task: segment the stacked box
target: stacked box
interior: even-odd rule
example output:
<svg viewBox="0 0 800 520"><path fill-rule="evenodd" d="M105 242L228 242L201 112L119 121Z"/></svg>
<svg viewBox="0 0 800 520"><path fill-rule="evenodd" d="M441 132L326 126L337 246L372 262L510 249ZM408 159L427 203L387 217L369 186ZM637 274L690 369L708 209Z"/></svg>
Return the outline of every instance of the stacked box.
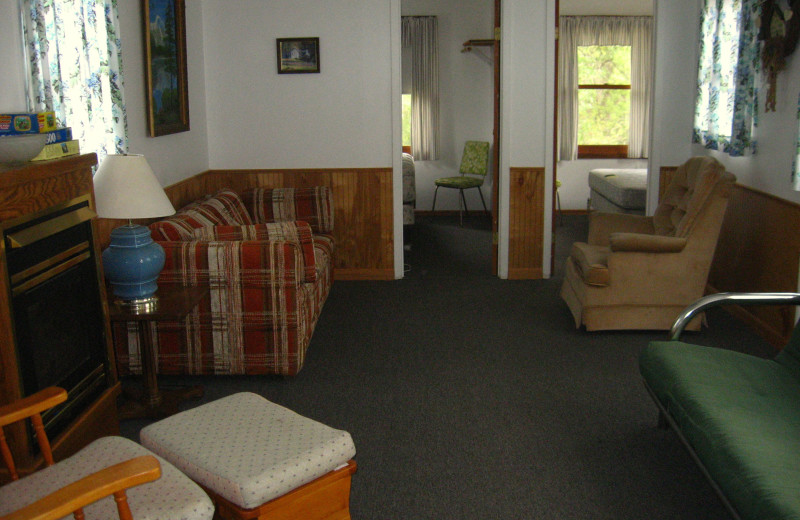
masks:
<svg viewBox="0 0 800 520"><path fill-rule="evenodd" d="M42 151L30 161L39 161L55 159L80 153L79 140L71 140L63 142L50 144L45 145Z"/></svg>
<svg viewBox="0 0 800 520"><path fill-rule="evenodd" d="M43 133L57 130L57 121L53 110L48 112L32 113L22 113L0 114L0 135L12 135L34 133Z"/></svg>
<svg viewBox="0 0 800 520"><path fill-rule="evenodd" d="M67 127L47 132L46 144L51 144L63 142L72 140L72 132L71 128Z"/></svg>

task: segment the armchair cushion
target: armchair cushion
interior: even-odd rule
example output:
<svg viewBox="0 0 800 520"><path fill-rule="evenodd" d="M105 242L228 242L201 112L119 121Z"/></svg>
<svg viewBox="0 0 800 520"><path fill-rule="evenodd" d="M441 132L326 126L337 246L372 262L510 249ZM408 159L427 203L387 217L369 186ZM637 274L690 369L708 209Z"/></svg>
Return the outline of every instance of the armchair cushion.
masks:
<svg viewBox="0 0 800 520"><path fill-rule="evenodd" d="M243 226L214 226L195 229L193 233L195 239L209 241L283 241L297 244L302 251L304 261L303 282L316 282L316 267L314 247L311 228L307 222L300 221L292 222L276 222Z"/></svg>
<svg viewBox="0 0 800 520"><path fill-rule="evenodd" d="M686 245L687 241L685 237L675 237L637 233L610 233L610 249L614 252L641 252L664 253L673 253L682 251Z"/></svg>
<svg viewBox="0 0 800 520"><path fill-rule="evenodd" d="M332 194L329 188L325 186L306 188L253 188L243 193L242 198L244 204L256 223L301 220L309 223L313 232L329 234L333 232L333 205Z"/></svg>

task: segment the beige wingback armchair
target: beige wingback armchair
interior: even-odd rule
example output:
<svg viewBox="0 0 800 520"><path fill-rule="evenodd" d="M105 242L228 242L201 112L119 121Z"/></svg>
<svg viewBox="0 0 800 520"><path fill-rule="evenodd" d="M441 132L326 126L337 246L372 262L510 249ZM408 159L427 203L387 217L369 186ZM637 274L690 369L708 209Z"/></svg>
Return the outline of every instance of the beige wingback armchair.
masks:
<svg viewBox="0 0 800 520"><path fill-rule="evenodd" d="M576 327L585 326L587 330L634 329L668 329L683 308L704 294L706 282L734 178L721 163L710 157L694 157L678 168L653 217L595 212L590 215L588 243L575 242L568 257L561 295L574 316ZM697 330L700 324L699 318L688 327Z"/></svg>

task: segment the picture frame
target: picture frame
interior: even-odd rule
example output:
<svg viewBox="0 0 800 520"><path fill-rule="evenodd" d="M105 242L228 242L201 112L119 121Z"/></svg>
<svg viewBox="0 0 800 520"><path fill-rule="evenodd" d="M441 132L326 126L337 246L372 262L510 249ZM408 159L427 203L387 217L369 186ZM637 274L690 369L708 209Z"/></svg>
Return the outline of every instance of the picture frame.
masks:
<svg viewBox="0 0 800 520"><path fill-rule="evenodd" d="M319 37L303 37L301 38L280 38L276 39L277 60L277 69L279 74L287 74L320 73L320 60Z"/></svg>
<svg viewBox="0 0 800 520"><path fill-rule="evenodd" d="M142 0L144 24L146 104L149 136L154 137L176 133L190 130L189 117L187 62L186 57L186 39L185 0Z"/></svg>

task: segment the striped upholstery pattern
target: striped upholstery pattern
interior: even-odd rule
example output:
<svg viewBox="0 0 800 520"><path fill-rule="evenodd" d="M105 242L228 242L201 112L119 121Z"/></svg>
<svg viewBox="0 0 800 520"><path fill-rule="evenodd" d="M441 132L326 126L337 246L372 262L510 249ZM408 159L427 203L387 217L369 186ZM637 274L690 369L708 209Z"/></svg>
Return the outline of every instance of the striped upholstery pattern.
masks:
<svg viewBox="0 0 800 520"><path fill-rule="evenodd" d="M165 266L157 282L161 288L171 285L209 287L209 295L183 322L151 324L157 360L157 372L164 374L269 374L295 375L302 367L306 351L319 315L332 285L334 242L331 235L312 233L312 226L305 220L253 224L251 217L238 215L228 197L235 192L223 190L222 194L227 200L215 200L220 194L189 205L177 214L151 226L154 239L164 248L166 256ZM141 372L140 339L135 323L115 323L114 338L119 373L123 375ZM215 222L210 225L198 225L199 219L187 224L188 214L195 220L198 206L204 219ZM315 222L332 222L332 216L314 216ZM332 204L317 206L332 209Z"/></svg>
<svg viewBox="0 0 800 520"><path fill-rule="evenodd" d="M167 240L171 241L193 239L195 229L220 225L237 226L254 224L238 194L228 189L223 189L208 198L189 204L172 216L155 223L150 226L154 240Z"/></svg>
<svg viewBox="0 0 800 520"><path fill-rule="evenodd" d="M263 240L268 241L283 241L298 244L302 251L304 266L302 273L302 282L314 282L316 278L316 267L314 247L310 225L303 221L291 221L289 222L276 222L246 226L223 226L203 227L194 230L194 239L204 241L240 241L244 240L253 241Z"/></svg>
<svg viewBox="0 0 800 520"><path fill-rule="evenodd" d="M255 221L259 223L283 221L302 220L310 223L313 233L333 233L333 203L332 194L329 188L324 186L307 188L282 188L278 189L260 188L255 188L245 191L242 197L245 206Z"/></svg>

